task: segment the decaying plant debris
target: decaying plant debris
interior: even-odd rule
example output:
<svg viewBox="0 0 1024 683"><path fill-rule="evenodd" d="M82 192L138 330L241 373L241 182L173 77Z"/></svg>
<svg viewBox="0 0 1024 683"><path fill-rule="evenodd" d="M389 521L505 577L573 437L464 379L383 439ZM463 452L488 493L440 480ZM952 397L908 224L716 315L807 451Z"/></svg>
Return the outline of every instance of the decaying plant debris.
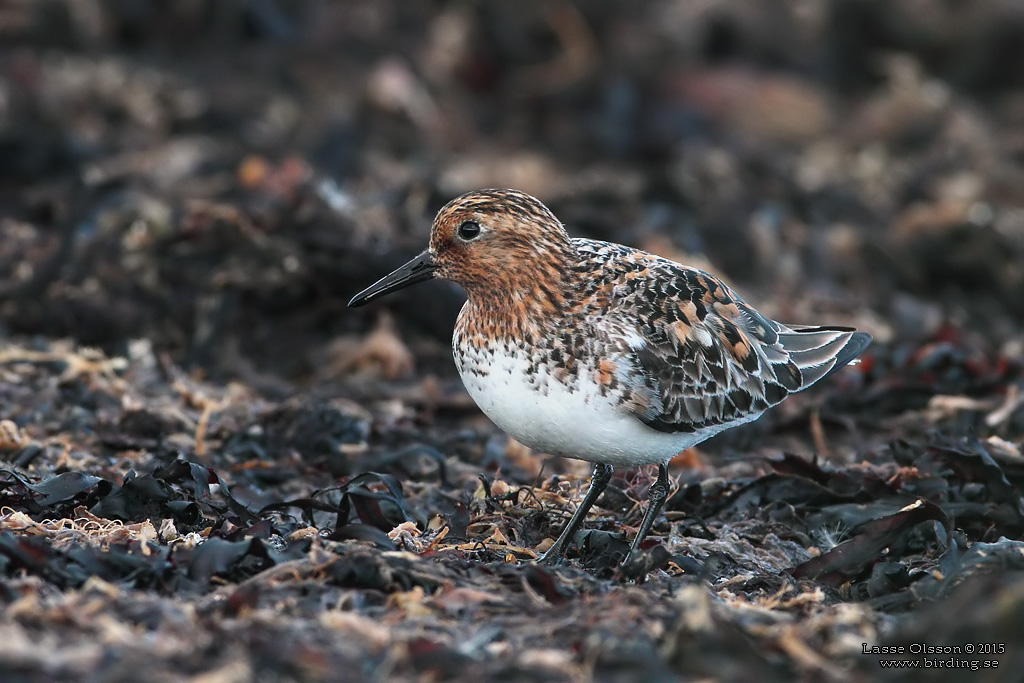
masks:
<svg viewBox="0 0 1024 683"><path fill-rule="evenodd" d="M918 669L921 680L1012 680L1024 665L1024 456L1024 143L1020 136L1024 19L1011 3L978 3L957 12L938 2L822 3L814 10L782 2L577 4L289 3L274 2L100 3L46 0L0 8L0 664L4 680L272 680L873 680L903 677L862 648L1002 644L996 670ZM636 527L652 471L618 471L564 565L552 570L530 562L550 544L586 486L587 465L532 455L485 421L459 386L447 344L461 294L439 282L395 297L387 312L346 310L347 297L421 248L434 208L461 191L495 184L538 193L576 234L630 243L718 272L773 318L854 324L876 335L863 361L752 423L678 456L671 469L677 485L641 557L624 567L621 528Z"/></svg>

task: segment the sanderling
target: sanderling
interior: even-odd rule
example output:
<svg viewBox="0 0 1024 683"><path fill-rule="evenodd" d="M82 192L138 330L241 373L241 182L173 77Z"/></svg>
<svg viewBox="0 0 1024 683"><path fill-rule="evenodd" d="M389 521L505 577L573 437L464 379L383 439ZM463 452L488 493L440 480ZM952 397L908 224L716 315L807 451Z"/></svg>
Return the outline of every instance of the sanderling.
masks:
<svg viewBox="0 0 1024 683"><path fill-rule="evenodd" d="M358 306L403 287L439 276L462 286L469 297L457 320L453 338L454 359L466 389L481 409L500 429L535 450L594 462L591 485L566 527L540 561L557 564L588 512L607 485L614 466L659 465L658 477L650 488L648 505L627 557L632 557L649 531L669 492L667 463L674 455L728 428L755 420L773 405L851 362L870 343L870 335L850 328L784 325L764 317L715 277L702 271L623 245L570 237L558 219L538 200L519 191L490 189L468 193L448 203L435 217L427 250L352 298L348 306Z"/></svg>

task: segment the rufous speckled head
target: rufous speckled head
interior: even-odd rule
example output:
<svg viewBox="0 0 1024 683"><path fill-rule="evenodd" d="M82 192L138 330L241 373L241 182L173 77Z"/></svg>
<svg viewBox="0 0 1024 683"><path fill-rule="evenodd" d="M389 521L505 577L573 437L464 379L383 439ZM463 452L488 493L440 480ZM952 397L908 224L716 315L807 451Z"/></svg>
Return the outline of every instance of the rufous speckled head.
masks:
<svg viewBox="0 0 1024 683"><path fill-rule="evenodd" d="M504 189L487 189L468 193L451 201L439 211L433 222L428 249L418 256L354 297L348 306L360 306L380 296L415 283L436 277L452 281L464 287L471 299L477 296L498 295L515 298L536 287L538 282L558 282L566 261L566 252L572 249L570 238L554 214L536 198L516 190Z"/></svg>

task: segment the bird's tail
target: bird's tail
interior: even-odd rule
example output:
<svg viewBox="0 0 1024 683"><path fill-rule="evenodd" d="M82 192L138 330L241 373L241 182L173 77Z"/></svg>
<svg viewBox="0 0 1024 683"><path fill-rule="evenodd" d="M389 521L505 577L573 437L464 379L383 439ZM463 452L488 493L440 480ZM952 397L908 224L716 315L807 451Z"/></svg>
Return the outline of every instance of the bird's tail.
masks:
<svg viewBox="0 0 1024 683"><path fill-rule="evenodd" d="M801 372L803 387L807 387L834 372L851 363L870 343L872 339L870 335L852 328L836 327L790 327L779 333L779 341Z"/></svg>

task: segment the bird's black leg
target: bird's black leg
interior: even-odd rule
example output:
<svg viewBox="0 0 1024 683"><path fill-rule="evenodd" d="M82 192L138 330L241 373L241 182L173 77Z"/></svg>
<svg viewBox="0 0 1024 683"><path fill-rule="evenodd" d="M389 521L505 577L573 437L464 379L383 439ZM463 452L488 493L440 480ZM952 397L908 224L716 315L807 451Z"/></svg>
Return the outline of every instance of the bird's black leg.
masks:
<svg viewBox="0 0 1024 683"><path fill-rule="evenodd" d="M597 463L594 467L591 483L585 496L558 538L548 551L537 560L548 565L557 565L561 560L564 553L575 534L582 524L591 507L607 486L613 473L613 468L609 465Z"/></svg>
<svg viewBox="0 0 1024 683"><path fill-rule="evenodd" d="M669 488L667 464L660 464L657 479L650 487L648 495L648 505L636 536L631 544L629 552L624 560L624 564L629 562L637 551L650 530L668 495Z"/></svg>

